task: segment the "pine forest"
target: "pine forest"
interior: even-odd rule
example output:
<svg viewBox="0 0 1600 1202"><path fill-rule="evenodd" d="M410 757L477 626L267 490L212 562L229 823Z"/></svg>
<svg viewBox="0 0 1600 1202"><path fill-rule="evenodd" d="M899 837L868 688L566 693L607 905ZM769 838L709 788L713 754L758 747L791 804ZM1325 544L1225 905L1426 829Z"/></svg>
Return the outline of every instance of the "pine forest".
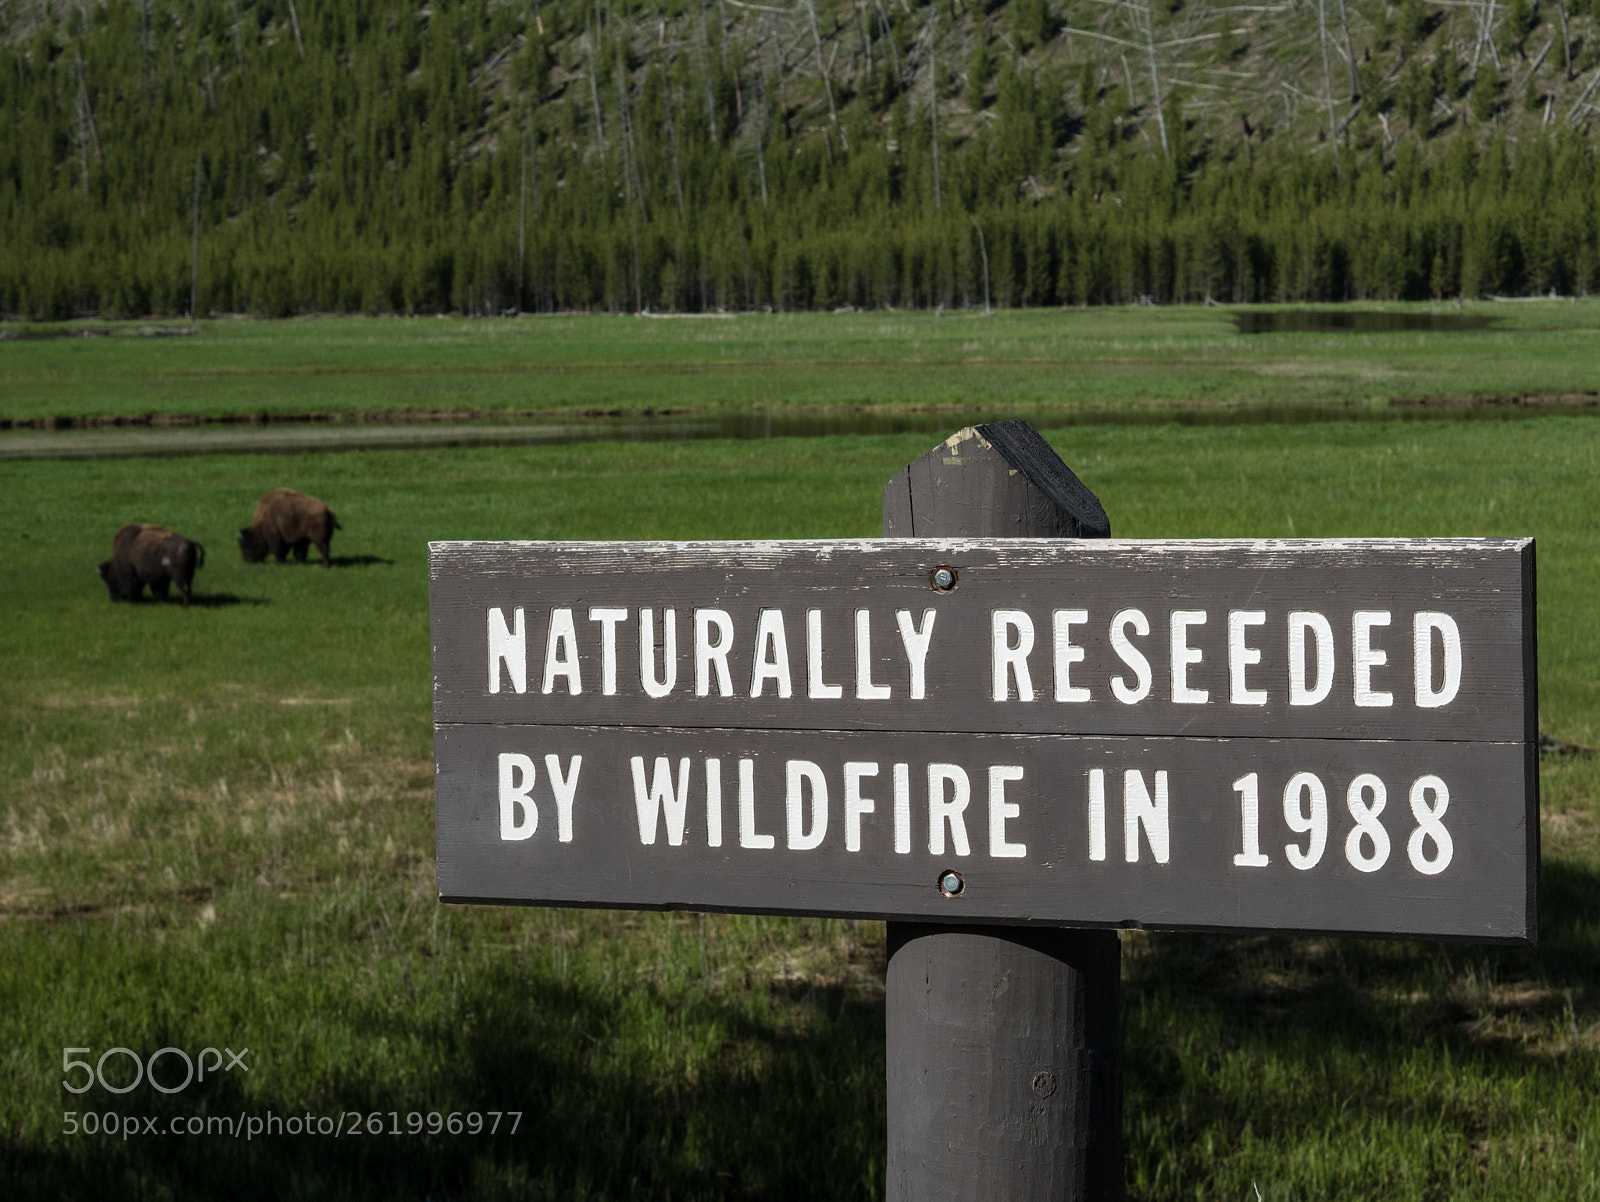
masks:
<svg viewBox="0 0 1600 1202"><path fill-rule="evenodd" d="M0 0L0 314L29 320L187 314L614 312L1308 301L1582 294L1600 290L1600 0L1295 0L1247 4L1186 0L297 0Z"/></svg>

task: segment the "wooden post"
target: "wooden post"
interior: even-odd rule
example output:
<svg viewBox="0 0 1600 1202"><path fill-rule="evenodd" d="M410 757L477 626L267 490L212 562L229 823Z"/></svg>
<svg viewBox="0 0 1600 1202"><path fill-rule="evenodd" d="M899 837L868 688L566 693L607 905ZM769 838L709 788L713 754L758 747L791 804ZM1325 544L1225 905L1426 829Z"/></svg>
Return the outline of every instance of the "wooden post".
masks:
<svg viewBox="0 0 1600 1202"><path fill-rule="evenodd" d="M1116 931L1005 926L954 927L890 922L887 994L888 1135L888 1202L935 1202L939 1199L1118 1199L1122 1198L1121 1069L1118 1018L1120 948ZM1110 524L1099 502L1027 422L1010 421L965 428L899 473L885 488L883 518L886 537L1108 537Z"/></svg>

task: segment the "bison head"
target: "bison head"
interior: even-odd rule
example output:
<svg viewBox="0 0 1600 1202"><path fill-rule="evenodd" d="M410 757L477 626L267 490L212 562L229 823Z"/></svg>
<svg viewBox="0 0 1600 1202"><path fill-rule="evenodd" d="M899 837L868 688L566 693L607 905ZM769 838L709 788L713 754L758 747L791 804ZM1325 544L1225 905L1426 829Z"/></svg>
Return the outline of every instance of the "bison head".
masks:
<svg viewBox="0 0 1600 1202"><path fill-rule="evenodd" d="M268 553L268 548L265 540L254 527L240 529L237 541L245 563L260 563L265 559Z"/></svg>
<svg viewBox="0 0 1600 1202"><path fill-rule="evenodd" d="M124 565L120 565L113 560L107 560L97 565L97 574L107 584L111 601L133 601L139 599L144 587L134 573Z"/></svg>

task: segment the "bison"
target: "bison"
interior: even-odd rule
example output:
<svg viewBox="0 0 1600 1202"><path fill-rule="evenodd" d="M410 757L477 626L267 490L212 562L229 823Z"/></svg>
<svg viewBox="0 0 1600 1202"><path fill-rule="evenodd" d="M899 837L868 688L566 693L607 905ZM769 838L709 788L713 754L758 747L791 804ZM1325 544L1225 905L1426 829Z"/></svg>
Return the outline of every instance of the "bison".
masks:
<svg viewBox="0 0 1600 1202"><path fill-rule="evenodd" d="M269 492L257 503L252 526L239 530L238 543L245 563L260 563L271 553L281 564L292 548L298 561L306 561L308 544L314 544L320 553L324 568L331 566L329 547L333 530L342 528L331 510L320 499L286 488L278 488Z"/></svg>
<svg viewBox="0 0 1600 1202"><path fill-rule="evenodd" d="M205 563L203 545L161 526L145 524L126 524L114 536L112 558L99 564L97 572L108 587L112 601L139 601L147 584L155 596L166 600L171 583L177 583L183 607L188 609L194 572Z"/></svg>

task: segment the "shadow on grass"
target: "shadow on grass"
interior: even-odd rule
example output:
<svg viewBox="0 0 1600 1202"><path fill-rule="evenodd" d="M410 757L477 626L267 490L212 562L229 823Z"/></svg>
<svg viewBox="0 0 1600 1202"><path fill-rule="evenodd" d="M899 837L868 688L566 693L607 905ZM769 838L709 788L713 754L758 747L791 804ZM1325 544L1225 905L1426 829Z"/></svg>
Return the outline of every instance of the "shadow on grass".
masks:
<svg viewBox="0 0 1600 1202"><path fill-rule="evenodd" d="M0 1141L0 1176L7 1198L407 1199L598 1198L612 1199L871 1198L881 1195L885 1129L883 1004L843 988L776 983L767 993L662 990L639 976L565 985L542 963L507 951L483 967L448 971L450 1006L362 1002L324 1020L349 1028L339 1045L365 1049L341 1070L313 1071L310 1085L273 1081L274 1063L257 1062L247 1089L226 1073L170 1099L150 1092L82 1102L83 1108L153 1117L164 1132L172 1119L346 1119L344 1136L263 1130L249 1139L223 1134L58 1137L19 1131ZM1130 1177L1165 1158L1174 1166L1161 1186L1129 1185L1132 1198L1177 1196L1176 1184L1212 1181L1211 1138L1224 1151L1249 1137L1280 1152L1316 1146L1332 1128L1340 1140L1393 1139L1378 1155L1398 1158L1417 1145L1437 1150L1442 1163L1399 1166L1438 1177L1420 1196L1452 1196L1496 1117L1485 1097L1550 1107L1547 1129L1557 1141L1585 1093L1571 1078L1591 1062L1549 1051L1574 1005L1587 1025L1600 995L1600 871L1557 859L1543 866L1542 945L1532 948L1270 936L1152 935L1128 955L1123 1027ZM499 1132L409 1134L410 1116L503 1113ZM151 1046L193 1047L209 1038L183 1028L153 1031ZM291 1027L318 1024L317 1012L290 1010L275 1020ZM1483 1020L1496 1009L1516 1008L1519 1031ZM375 1121L382 1134L350 1135L350 1115Z"/></svg>
<svg viewBox="0 0 1600 1202"><path fill-rule="evenodd" d="M354 568L376 566L393 566L396 561L384 557L366 554L358 555L330 555L329 568ZM247 566L251 567L272 564L281 567L322 567L320 557L308 557L302 558L291 555L280 561L270 557L252 564L247 561Z"/></svg>
<svg viewBox="0 0 1600 1202"><path fill-rule="evenodd" d="M819 988L773 1005L807 1011L801 1023L755 1020L739 1005L662 996L646 985L630 991L573 988L508 961L502 969L461 984L457 1014L448 1024L431 1017L399 1024L375 1011L358 1018L367 1046L378 1050L414 1041L439 1050L444 1067L427 1083L395 1093L335 1080L311 1096L262 1090L270 1065L258 1064L250 1097L226 1074L171 1099L139 1089L140 1102L108 1098L99 1108L156 1118L159 1130L197 1115L236 1123L240 1116L345 1120L344 1135L257 1134L251 1139L218 1134L56 1139L50 1148L16 1139L0 1145L0 1173L11 1199L101 1197L113 1181L122 1195L154 1198L323 1199L696 1198L867 1198L881 1195L883 1131L883 1008L834 988ZM621 1054L642 1021L670 1042L717 1042L700 1071L643 1076L639 1056ZM409 1135L412 1112L486 1116L481 1133ZM371 1117L384 1134L350 1135L352 1116ZM490 1111L504 1111L497 1133L489 1134ZM173 1031L166 1041L185 1047L185 1033ZM653 1062L673 1064L677 1057L656 1053Z"/></svg>
<svg viewBox="0 0 1600 1202"><path fill-rule="evenodd" d="M1517 1120L1542 1127L1547 1141L1582 1121L1585 1091L1600 1075L1591 1037L1579 1039L1600 1004L1600 873L1586 865L1546 860L1541 869L1541 941L1536 947L1275 936L1150 935L1127 959L1123 1000L1123 1042L1130 1179L1164 1164L1165 1186L1131 1190L1130 1197L1170 1196L1174 1181L1207 1179L1215 1164L1213 1146L1231 1151L1252 1139L1287 1148L1318 1146L1330 1130L1382 1132L1387 1156L1410 1144L1440 1153L1454 1148L1465 1164L1486 1138L1536 1138L1504 1126ZM1451 1168L1434 1184L1448 1194Z"/></svg>
<svg viewBox="0 0 1600 1202"><path fill-rule="evenodd" d="M225 608L235 606L264 606L271 603L267 598L245 597L232 593L192 593L189 607L206 609ZM157 607L162 606L182 606L181 598L175 595L161 597L150 595L142 595L138 598L118 600L117 604Z"/></svg>
<svg viewBox="0 0 1600 1202"><path fill-rule="evenodd" d="M207 594L194 594L191 598L191 607L204 608L222 608L234 606L262 606L270 604L269 599L256 597L244 597L231 593L209 593Z"/></svg>

